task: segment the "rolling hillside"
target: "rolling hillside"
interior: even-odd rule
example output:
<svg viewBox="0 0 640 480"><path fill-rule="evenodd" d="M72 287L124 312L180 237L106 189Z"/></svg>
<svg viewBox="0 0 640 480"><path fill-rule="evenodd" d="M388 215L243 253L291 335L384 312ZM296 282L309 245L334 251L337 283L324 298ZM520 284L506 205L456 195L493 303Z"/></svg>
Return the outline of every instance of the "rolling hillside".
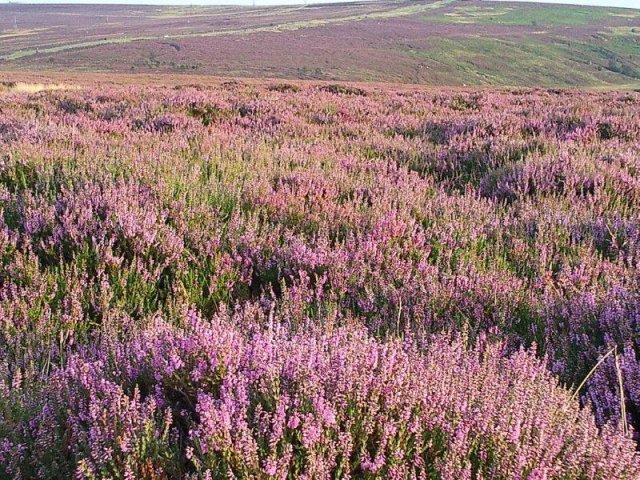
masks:
<svg viewBox="0 0 640 480"><path fill-rule="evenodd" d="M74 71L290 78L324 80L397 82L436 85L471 85L620 88L640 89L640 10L478 1L425 1L419 0L259 8L235 7L181 7L24 5L14 4L0 5L0 70Z"/></svg>

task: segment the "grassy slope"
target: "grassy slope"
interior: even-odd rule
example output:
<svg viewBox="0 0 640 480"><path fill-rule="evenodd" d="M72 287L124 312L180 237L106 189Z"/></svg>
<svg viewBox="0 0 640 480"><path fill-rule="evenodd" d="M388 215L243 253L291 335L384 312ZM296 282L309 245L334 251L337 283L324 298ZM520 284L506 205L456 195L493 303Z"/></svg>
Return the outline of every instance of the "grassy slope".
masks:
<svg viewBox="0 0 640 480"><path fill-rule="evenodd" d="M306 78L333 80L409 82L436 85L576 86L602 88L640 88L640 10L606 8L441 0L436 2L389 1L321 7L287 7L250 9L237 7L194 8L154 7L104 7L96 14L90 10L71 11L59 7L50 13L44 6L36 11L26 6L0 6L0 69L11 70L117 71L131 73L189 73L236 76ZM20 28L16 31L10 19L20 17Z"/></svg>
<svg viewBox="0 0 640 480"><path fill-rule="evenodd" d="M460 38L446 38L438 40L432 48L406 52L414 56L453 65L467 84L529 85L554 86L567 84L574 86L597 86L601 84L615 84L640 85L640 10L556 5L523 5L490 3L486 5L457 5L449 11L422 16L425 22L459 25L493 26L497 28L512 27L528 27L526 33L513 37L507 34L467 36Z"/></svg>
<svg viewBox="0 0 640 480"><path fill-rule="evenodd" d="M471 5L459 4L450 11L443 14L430 15L423 18L433 21L459 24L463 23L493 25L510 25L517 26L540 25L583 25L596 24L617 15L631 15L633 19L636 15L630 11L624 11L620 9L564 5L545 5L527 4L521 5L488 3L484 5Z"/></svg>

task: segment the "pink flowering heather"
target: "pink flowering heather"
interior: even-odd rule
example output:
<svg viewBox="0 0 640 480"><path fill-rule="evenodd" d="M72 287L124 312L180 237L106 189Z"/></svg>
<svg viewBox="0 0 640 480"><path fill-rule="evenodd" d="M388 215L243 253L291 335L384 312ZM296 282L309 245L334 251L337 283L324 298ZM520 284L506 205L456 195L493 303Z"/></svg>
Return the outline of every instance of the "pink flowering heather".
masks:
<svg viewBox="0 0 640 480"><path fill-rule="evenodd" d="M252 84L236 82L210 87L93 86L70 90L0 95L0 478L396 478L631 479L640 477L636 448L640 426L640 156L640 94L534 90L430 91L388 86ZM587 379L594 365L614 348L618 355L609 355Z"/></svg>
<svg viewBox="0 0 640 480"><path fill-rule="evenodd" d="M505 357L502 346L481 339L476 347L467 347L460 341L437 336L426 343L413 339L378 341L359 328L343 327L324 333L315 329L292 335L279 328L246 334L226 316L208 322L191 312L179 329L159 320L121 345L101 344L96 351L69 359L66 367L53 374L47 386L35 394L16 385L7 389L7 397L29 405L34 416L13 426L15 434L2 445L6 473L22 478L44 475L53 467L77 478L163 478L181 475L208 478L568 478L638 478L640 465L633 441L608 428L599 431L591 414L578 405L539 361L524 351Z"/></svg>

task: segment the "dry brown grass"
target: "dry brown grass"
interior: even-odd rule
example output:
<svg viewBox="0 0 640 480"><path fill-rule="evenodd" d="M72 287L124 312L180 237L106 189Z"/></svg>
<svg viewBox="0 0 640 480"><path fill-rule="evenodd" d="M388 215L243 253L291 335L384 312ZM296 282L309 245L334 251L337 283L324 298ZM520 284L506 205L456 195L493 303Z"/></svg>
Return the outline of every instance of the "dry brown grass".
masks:
<svg viewBox="0 0 640 480"><path fill-rule="evenodd" d="M36 93L44 91L75 89L80 88L77 86L63 83L39 82L32 82L14 81L10 80L0 82L0 93Z"/></svg>

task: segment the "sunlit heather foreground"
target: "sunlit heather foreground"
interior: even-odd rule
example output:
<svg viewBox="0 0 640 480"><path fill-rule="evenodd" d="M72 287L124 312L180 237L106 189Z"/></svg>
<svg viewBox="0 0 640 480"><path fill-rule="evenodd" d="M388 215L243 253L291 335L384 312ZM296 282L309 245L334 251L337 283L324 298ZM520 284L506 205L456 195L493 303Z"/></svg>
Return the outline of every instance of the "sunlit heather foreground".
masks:
<svg viewBox="0 0 640 480"><path fill-rule="evenodd" d="M141 87L0 94L0 478L157 479L197 478L282 479L639 479L636 429L640 421L640 95L541 91L423 92L339 86L248 85L232 82L213 88L146 89ZM575 389L606 353L611 352L579 390Z"/></svg>

